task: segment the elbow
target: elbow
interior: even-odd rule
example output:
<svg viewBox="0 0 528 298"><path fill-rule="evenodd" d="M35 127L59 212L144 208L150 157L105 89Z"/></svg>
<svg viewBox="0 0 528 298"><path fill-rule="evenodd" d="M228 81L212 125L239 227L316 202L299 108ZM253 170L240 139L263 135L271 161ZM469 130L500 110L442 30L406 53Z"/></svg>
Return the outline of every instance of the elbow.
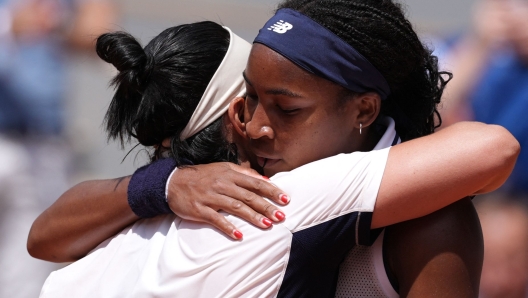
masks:
<svg viewBox="0 0 528 298"><path fill-rule="evenodd" d="M492 138L487 140L488 144L489 152L488 151L489 173L492 175L487 186L477 193L484 193L494 191L504 184L504 183L510 175L515 165L521 150L520 144L517 140L508 130L501 126L497 125L488 125L488 130L487 135Z"/></svg>
<svg viewBox="0 0 528 298"><path fill-rule="evenodd" d="M67 256L64 252L56 251L51 246L46 244L44 241L40 241L31 236L31 233L28 238L27 245L27 250L30 256L34 258L42 260L56 263L71 262L77 260L71 256Z"/></svg>
<svg viewBox="0 0 528 298"><path fill-rule="evenodd" d="M46 256L46 254L43 254L44 248L43 242L39 240L38 233L36 230L35 226L33 225L28 236L26 247L29 254L31 257L39 259L49 261L49 260Z"/></svg>
<svg viewBox="0 0 528 298"><path fill-rule="evenodd" d="M27 246L27 250L30 256L34 258L47 261L51 261L46 256L42 255L40 248L39 250L39 245L33 241L29 239L28 238Z"/></svg>
<svg viewBox="0 0 528 298"><path fill-rule="evenodd" d="M74 259L68 255L66 251L61 250L61 246L52 239L48 237L43 229L39 229L38 225L36 220L33 224L29 233L26 245L27 250L30 256L34 258L46 261L58 263L65 262L70 262Z"/></svg>
<svg viewBox="0 0 528 298"><path fill-rule="evenodd" d="M513 169L521 150L520 144L516 138L505 128L501 126L497 125L490 125L494 135L496 139L494 142L497 146L491 146L495 148L498 157L497 164L500 170L504 171L507 178Z"/></svg>

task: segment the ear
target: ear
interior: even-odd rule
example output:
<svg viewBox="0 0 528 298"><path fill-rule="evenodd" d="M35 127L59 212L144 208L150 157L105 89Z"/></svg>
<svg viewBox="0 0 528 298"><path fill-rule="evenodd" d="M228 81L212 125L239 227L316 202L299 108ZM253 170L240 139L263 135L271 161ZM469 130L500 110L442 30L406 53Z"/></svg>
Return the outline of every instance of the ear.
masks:
<svg viewBox="0 0 528 298"><path fill-rule="evenodd" d="M246 127L244 121L244 109L245 99L242 97L237 97L232 100L229 106L228 111L228 117L231 124L236 133L245 138L246 136Z"/></svg>
<svg viewBox="0 0 528 298"><path fill-rule="evenodd" d="M356 99L357 109L358 107L359 112L356 119L356 125L358 129L361 124L364 129L369 126L375 121L379 114L381 109L381 99L378 93L372 92L368 92L359 95Z"/></svg>
<svg viewBox="0 0 528 298"><path fill-rule="evenodd" d="M165 138L162 142L162 147L166 148L170 148L171 146L171 138Z"/></svg>

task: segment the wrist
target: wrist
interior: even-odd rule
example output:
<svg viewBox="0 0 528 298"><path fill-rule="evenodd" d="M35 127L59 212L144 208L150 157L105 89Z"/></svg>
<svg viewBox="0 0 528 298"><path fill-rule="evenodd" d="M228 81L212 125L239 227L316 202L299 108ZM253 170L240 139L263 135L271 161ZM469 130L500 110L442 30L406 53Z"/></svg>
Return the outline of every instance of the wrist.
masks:
<svg viewBox="0 0 528 298"><path fill-rule="evenodd" d="M169 191L169 188L170 182L175 173L178 169L179 168L175 168L170 174L166 182L165 191L165 199L168 204Z"/></svg>
<svg viewBox="0 0 528 298"><path fill-rule="evenodd" d="M140 168L133 174L128 187L128 202L131 208L136 215L142 218L148 218L160 215L172 213L166 199L166 190L167 182L176 167L176 162L171 158L164 158Z"/></svg>

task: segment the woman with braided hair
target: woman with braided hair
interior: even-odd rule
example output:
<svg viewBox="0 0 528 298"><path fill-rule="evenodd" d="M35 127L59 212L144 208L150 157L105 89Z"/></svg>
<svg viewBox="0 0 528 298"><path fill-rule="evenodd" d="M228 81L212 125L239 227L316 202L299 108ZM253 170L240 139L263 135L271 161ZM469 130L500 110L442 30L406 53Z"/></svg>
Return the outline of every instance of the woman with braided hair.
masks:
<svg viewBox="0 0 528 298"><path fill-rule="evenodd" d="M383 295L395 297L397 293L403 296L428 297L432 296L453 297L471 297L477 295L483 256L483 248L478 219L469 200L465 199L434 214L390 227L368 248L356 247L352 249L341 268L337 289L337 296L346 297L352 293L356 296ZM289 0L279 5L279 9L292 9L305 15L330 30L359 52L381 72L389 84L391 94L381 102L381 113L395 118L396 130L404 141L432 133L442 123L437 108L445 85L452 74L439 71L437 57L432 55L432 50L423 45L410 23L405 17L401 5L392 1L365 0L361 1L331 0L308 1L304 0ZM467 227L467 231L460 231L460 226Z"/></svg>
<svg viewBox="0 0 528 298"><path fill-rule="evenodd" d="M43 297L75 295L96 296L316 296L348 295L338 288L339 266L350 249L360 244L370 244L380 232L371 229L425 215L465 196L493 190L503 182L514 164L518 144L503 129L471 123L457 125L430 136L410 140L433 133L437 106L445 81L436 68L436 62L416 36L401 37L412 30L399 7L390 1L360 1L369 5L355 5L356 1L285 1L256 38L243 74L247 91L244 98L236 98L228 108L225 126L211 129L224 132L229 143L236 144L237 159L260 169L293 198L284 208L289 218L265 232L256 227L270 226L272 222L258 215L253 225L231 216L220 215L228 224L227 234L235 238L245 236L240 243L224 237L206 225L167 215L139 221L102 245L87 257L50 276L43 290ZM436 294L474 297L478 287L479 262L481 258L478 223L468 200L416 222L386 231L384 248L396 253L386 255L386 267L392 272L403 296ZM236 75L225 76L227 70L236 70L231 43L214 76L202 78L210 83L191 98L194 112L169 133L161 134L150 144L160 148L171 147L171 158L161 159L135 173L128 183L129 206L124 208L107 205L115 211L116 218L99 218L98 224L132 222L138 218L171 213L171 209L189 198L180 191L187 188L185 174L196 178L205 167L188 166L172 171L175 165L187 165L202 162L192 149L177 146L191 143L224 114L225 108L217 109L215 104L237 94L237 88L220 91L223 85L231 86ZM163 107L177 107L183 103L156 100L170 94L172 81L155 72L171 66L156 57L147 77L141 72L134 74L128 65L118 70L116 104L126 108L128 95L140 93L138 109L152 113L144 119L137 119L136 113L110 114L109 127L116 122L117 136L132 136L144 141L137 129L147 127L167 132L171 119L157 123L155 117L166 112ZM168 51L174 51L174 35L162 33L146 47L159 52L159 45L169 45ZM121 44L102 44L100 55L104 58ZM59 207L52 207L39 223L61 213ZM78 215L91 208L97 213L101 206L88 201ZM384 36L382 26L397 25L392 36ZM121 51L125 61L133 61L134 51ZM420 251L410 256L405 248L419 246ZM415 57L407 61L399 46ZM168 83L159 85L147 92L149 85L159 81ZM503 148L497 155L489 141ZM142 179L146 179L162 189L146 186ZM407 142L399 145L396 130ZM167 199L164 193L167 179L170 183ZM275 220L284 219L273 207ZM461 251L459 241L465 237L466 245ZM119 185L105 199L123 189ZM402 234L401 244L390 244ZM70 204L63 212L82 205ZM124 77L135 84L121 84ZM456 165L456 170L447 169L446 164ZM337 30L345 25L350 27L344 32ZM107 59L119 68L115 59ZM230 43L237 39L231 34Z"/></svg>

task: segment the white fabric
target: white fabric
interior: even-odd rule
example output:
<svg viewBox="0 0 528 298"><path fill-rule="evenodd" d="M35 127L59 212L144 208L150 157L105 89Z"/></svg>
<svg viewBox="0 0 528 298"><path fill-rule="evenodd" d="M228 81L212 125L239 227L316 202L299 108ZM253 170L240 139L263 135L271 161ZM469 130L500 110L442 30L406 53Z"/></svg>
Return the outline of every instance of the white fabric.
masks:
<svg viewBox="0 0 528 298"><path fill-rule="evenodd" d="M363 297L398 298L399 296L392 286L386 273L383 257L383 247L384 231L378 237L372 246L356 246L351 250L341 265L338 280L336 291L336 298Z"/></svg>
<svg viewBox="0 0 528 298"><path fill-rule="evenodd" d="M242 96L245 91L244 80L242 74L246 66L251 48L251 44L236 35L229 28L224 27L230 34L230 42L228 50L224 58L207 87L200 101L189 122L180 135L180 139L184 140L192 136L205 128L212 123L226 112L232 99L238 96Z"/></svg>
<svg viewBox="0 0 528 298"><path fill-rule="evenodd" d="M337 283L336 294L336 298L367 297L397 298L400 295L395 291L390 282L385 269L383 258L383 246L384 230L378 237L372 246L355 246L349 253L341 265ZM384 134L374 149L375 150L381 149L383 144L390 142L390 138L395 136ZM402 143L398 137L397 144Z"/></svg>
<svg viewBox="0 0 528 298"><path fill-rule="evenodd" d="M264 231L242 220L230 215L224 215L239 228L244 235L243 241L234 241L208 225L183 220L172 215L140 220L114 237L104 242L88 256L50 275L43 288L40 297L264 297L273 297L277 295L288 263L293 233L353 212L372 212L390 148L380 150L339 155L311 163L289 172L280 173L272 177L271 181L290 195L292 199L288 206L281 207L287 215L285 222L275 225L269 230ZM390 124L378 147L389 147L395 137L394 122L390 119Z"/></svg>

